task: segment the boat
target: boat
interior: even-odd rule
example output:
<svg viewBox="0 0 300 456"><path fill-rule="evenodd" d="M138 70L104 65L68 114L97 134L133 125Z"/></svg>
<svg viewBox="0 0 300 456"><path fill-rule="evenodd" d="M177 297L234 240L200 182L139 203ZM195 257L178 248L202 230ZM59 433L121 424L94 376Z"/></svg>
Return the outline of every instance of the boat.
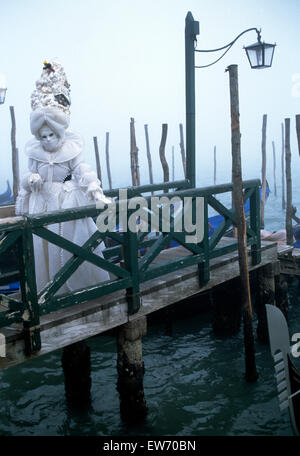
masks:
<svg viewBox="0 0 300 456"><path fill-rule="evenodd" d="M5 192L1 194L0 195L0 203L1 205L10 203L14 201L14 197L12 193L11 187L9 182L7 179L7 188Z"/></svg>
<svg viewBox="0 0 300 456"><path fill-rule="evenodd" d="M280 412L288 408L293 431L296 436L300 436L300 372L293 363L292 358L300 356L300 352L297 351L299 343L290 346L290 342L289 331L286 319L284 315L280 309L274 305L266 304L267 319L269 332L270 348L274 361L275 375L276 379Z"/></svg>

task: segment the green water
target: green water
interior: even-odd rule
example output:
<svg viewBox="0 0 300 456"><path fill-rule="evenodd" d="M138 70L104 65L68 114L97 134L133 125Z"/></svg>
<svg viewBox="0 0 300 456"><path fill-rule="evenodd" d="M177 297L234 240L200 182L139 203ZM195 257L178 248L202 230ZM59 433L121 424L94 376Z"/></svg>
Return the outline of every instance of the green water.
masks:
<svg viewBox="0 0 300 456"><path fill-rule="evenodd" d="M149 326L147 335L143 339L143 353L145 366L144 389L149 412L145 423L129 428L122 424L119 413L119 398L116 389L117 374L116 369L116 347L115 338L105 335L87 340L91 350L92 376L92 402L90 410L85 414L71 413L66 406L60 350L1 372L0 409L0 436L21 435L61 435L82 435L113 436L117 435L196 436L293 436L287 409L280 414L277 396L273 364L268 346L256 341L256 360L259 377L257 383L249 384L244 379L244 354L242 329L235 337L217 338L212 331L210 311L206 310L189 316L180 315L174 318L172 336L167 334L163 322L156 322ZM271 231L283 227L282 221L284 217L278 201L271 194L266 209L266 228ZM290 334L300 331L300 303L294 292L289 309Z"/></svg>
<svg viewBox="0 0 300 456"><path fill-rule="evenodd" d="M154 323L149 327L147 336L143 340L143 350L145 366L144 388L149 412L146 422L130 429L122 424L119 414L119 400L116 388L116 346L114 337L102 336L87 340L91 350L92 374L92 406L86 414L70 413L66 407L60 350L1 372L0 415L0 435L112 435L233 436L256 435L273 436L292 435L288 411L279 412L273 363L268 346L256 342L256 359L259 378L256 383L247 383L244 379L244 356L242 331L231 338L217 338L212 332L210 311L203 311L193 316L174 318L172 335L167 335L163 323ZM300 303L295 299L290 308L290 332L300 332Z"/></svg>

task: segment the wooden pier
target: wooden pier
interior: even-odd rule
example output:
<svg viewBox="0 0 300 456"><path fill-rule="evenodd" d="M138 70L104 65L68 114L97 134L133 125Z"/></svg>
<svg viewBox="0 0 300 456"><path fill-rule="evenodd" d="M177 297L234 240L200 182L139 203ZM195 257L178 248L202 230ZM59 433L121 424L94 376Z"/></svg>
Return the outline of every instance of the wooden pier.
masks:
<svg viewBox="0 0 300 456"><path fill-rule="evenodd" d="M184 299L189 298L239 276L239 268L237 251L219 257L211 261L210 276L209 282L200 289L197 266L191 266L186 268L146 282L141 286L141 306L137 313L128 316L126 294L124 290L120 291L64 309L40 317L41 350L25 357L23 330L22 324L14 324L7 328L2 328L2 333L6 336L7 352L5 358L0 358L0 369L5 368L83 340L147 315ZM251 253L249 248L249 271L277 262L277 243L267 242L262 243L262 259L259 265L251 266ZM188 254L183 247L175 247L161 252L154 264L159 264ZM231 238L223 238L222 242L223 246L232 242ZM0 309L5 310L5 305L1 304Z"/></svg>
<svg viewBox="0 0 300 456"><path fill-rule="evenodd" d="M117 363L118 377L117 388L120 395L120 408L122 419L135 419L146 414L147 409L143 392L142 338L147 332L147 315L191 298L201 301L201 295L208 291L213 292L240 277L240 269L237 239L228 235L230 228L238 225L234 209L229 209L219 200L219 195L232 192L233 184L227 184L202 188L191 188L185 180L138 187L127 189L128 200L124 201L116 190L107 191L108 196L119 196L114 203L117 216L121 217L121 210L126 202L128 218L133 212L128 203L136 196L152 203L153 192L164 191L155 195L159 214L159 223L155 234L152 229L150 220L143 220L145 231L96 231L81 247L48 229L52 225L87 217L97 218L105 209L99 209L94 205L61 211L15 217L12 208L4 208L0 214L0 257L17 251L18 268L0 275L0 285L20 280L20 293L6 295L0 294L0 343L5 341L5 356L0 357L0 370L63 348L62 363L65 375L66 397L89 397L90 379L89 350L83 341L112 329L116 329L118 358ZM277 244L269 241L262 241L260 235L259 196L260 180L243 181L243 199L250 209L247 213L247 249L249 274L258 274L273 304L280 273ZM33 236L37 236L54 245L71 253L71 257L41 290L37 290L35 271ZM183 204L189 198L196 216L197 197L201 201L203 228L201 238L194 243L188 240L192 233L184 224L185 210L172 211L169 204L169 231L163 230L163 207L175 198ZM60 288L85 260L109 272L110 279L88 287L59 295ZM210 208L223 217L212 233L209 228L208 213ZM112 240L103 251L104 259L94 254L93 250L102 241ZM231 313L231 303L227 301L222 295L222 312ZM177 231L178 213L181 218L181 232ZM241 314L241 304L237 296L233 296L239 305L237 311ZM223 327L223 313L217 325ZM263 311L258 318L263 322ZM83 365L87 372L83 376ZM150 212L157 210L151 206Z"/></svg>

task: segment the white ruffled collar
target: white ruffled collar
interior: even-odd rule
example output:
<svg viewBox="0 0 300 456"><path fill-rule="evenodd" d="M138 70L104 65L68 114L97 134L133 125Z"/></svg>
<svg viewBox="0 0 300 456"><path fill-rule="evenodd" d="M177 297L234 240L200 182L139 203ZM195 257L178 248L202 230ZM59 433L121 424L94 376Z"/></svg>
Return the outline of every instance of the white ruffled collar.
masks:
<svg viewBox="0 0 300 456"><path fill-rule="evenodd" d="M83 146L83 141L81 137L77 134L70 131L66 131L64 141L60 149L54 152L48 152L44 150L40 142L35 138L29 141L25 146L25 153L28 157L36 160L42 162L49 163L50 161L53 163L62 163L71 160L77 156L82 152Z"/></svg>

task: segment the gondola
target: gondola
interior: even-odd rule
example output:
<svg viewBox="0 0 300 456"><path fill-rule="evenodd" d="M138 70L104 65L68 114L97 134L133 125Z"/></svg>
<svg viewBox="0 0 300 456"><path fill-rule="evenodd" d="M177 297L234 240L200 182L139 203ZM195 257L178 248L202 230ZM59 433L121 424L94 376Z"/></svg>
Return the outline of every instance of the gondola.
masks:
<svg viewBox="0 0 300 456"><path fill-rule="evenodd" d="M300 436L300 373L295 366L292 360L294 355L300 355L297 352L297 344L290 346L290 341L288 325L284 316L280 309L273 305L266 304L267 319L269 332L270 347L271 353L274 359L275 374L279 401L279 408L282 411L288 407L293 431L296 436Z"/></svg>
<svg viewBox="0 0 300 456"><path fill-rule="evenodd" d="M7 188L5 192L1 194L0 195L0 204L4 204L9 203L13 201L13 196L10 185L8 179L7 181Z"/></svg>

